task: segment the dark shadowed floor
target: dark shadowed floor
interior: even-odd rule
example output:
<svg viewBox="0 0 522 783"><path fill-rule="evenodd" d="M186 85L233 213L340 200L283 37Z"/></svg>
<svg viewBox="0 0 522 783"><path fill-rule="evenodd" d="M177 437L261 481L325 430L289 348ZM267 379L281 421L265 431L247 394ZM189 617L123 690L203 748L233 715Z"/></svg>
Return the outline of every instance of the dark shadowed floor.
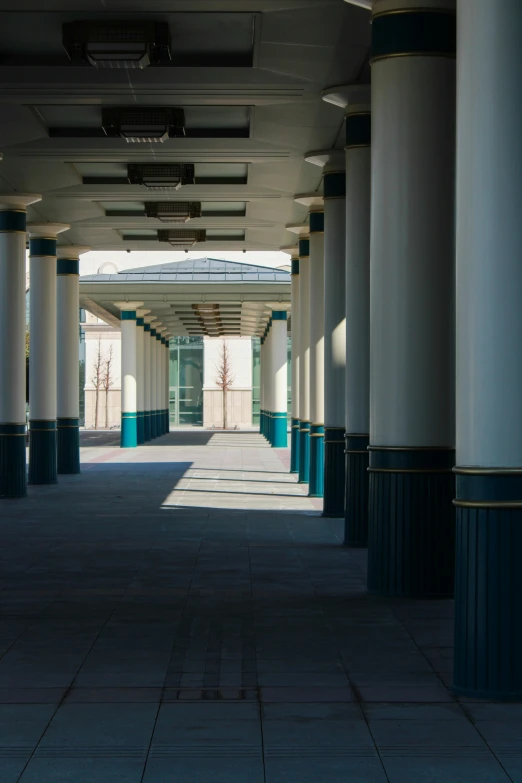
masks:
<svg viewBox="0 0 522 783"><path fill-rule="evenodd" d="M58 486L32 488L26 501L0 501L0 783L273 783L497 783L522 780L522 705L499 705L456 700L447 688L451 681L452 603L382 600L365 594L365 552L342 547L342 522L321 519L319 501L310 501L288 470L288 452L271 450L256 433L174 432L151 445L125 451L118 449L119 434L83 433L83 475L61 478Z"/></svg>

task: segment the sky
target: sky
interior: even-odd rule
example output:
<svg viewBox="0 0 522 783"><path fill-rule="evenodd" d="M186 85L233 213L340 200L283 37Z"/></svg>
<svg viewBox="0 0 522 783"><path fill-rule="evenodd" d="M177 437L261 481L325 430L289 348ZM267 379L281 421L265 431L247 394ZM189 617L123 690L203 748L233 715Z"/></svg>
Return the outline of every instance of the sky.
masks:
<svg viewBox="0 0 522 783"><path fill-rule="evenodd" d="M91 251L82 255L80 259L80 276L100 273L109 274L129 269L187 260L191 258L202 258L205 254L201 251L190 251L186 253L182 251L133 251L129 253L122 251ZM249 251L245 253L237 251L224 252L226 253L209 252L208 257L275 268L290 264L291 257L288 253L278 252Z"/></svg>

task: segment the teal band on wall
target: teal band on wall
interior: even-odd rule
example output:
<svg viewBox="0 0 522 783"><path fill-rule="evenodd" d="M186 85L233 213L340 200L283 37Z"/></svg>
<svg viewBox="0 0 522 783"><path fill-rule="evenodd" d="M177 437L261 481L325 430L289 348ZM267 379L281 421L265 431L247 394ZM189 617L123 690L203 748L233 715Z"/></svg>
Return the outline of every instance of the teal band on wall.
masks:
<svg viewBox="0 0 522 783"><path fill-rule="evenodd" d="M291 274L294 275L299 275L299 258L292 258L291 261Z"/></svg>
<svg viewBox="0 0 522 783"><path fill-rule="evenodd" d="M273 311L272 313L272 317L274 321L286 321L287 319L287 312L285 311Z"/></svg>
<svg viewBox="0 0 522 783"><path fill-rule="evenodd" d="M137 317L136 322L137 326L139 326L143 327L144 325L144 319L141 317Z"/></svg>
<svg viewBox="0 0 522 783"><path fill-rule="evenodd" d="M53 238L44 238L37 237L33 238L30 238L29 244L30 250L30 256L55 257L56 255L57 241Z"/></svg>
<svg viewBox="0 0 522 783"><path fill-rule="evenodd" d="M137 317L136 312L135 310L123 310L121 313L121 320L124 321L130 321L134 320L135 321Z"/></svg>
<svg viewBox="0 0 522 783"><path fill-rule="evenodd" d="M317 212L311 212L309 218L310 234L318 233L324 233L324 211Z"/></svg>
<svg viewBox="0 0 522 783"><path fill-rule="evenodd" d="M300 258L304 258L309 257L310 253L310 244L309 239L299 239L299 254Z"/></svg>
<svg viewBox="0 0 522 783"><path fill-rule="evenodd" d="M456 16L454 12L448 9L431 9L427 8L386 12L374 16L372 20L372 42L371 63L389 57L422 55L456 57Z"/></svg>
<svg viewBox="0 0 522 783"><path fill-rule="evenodd" d="M151 329L150 324L146 323L144 323L143 327L145 332L149 332L150 334Z"/></svg>
<svg viewBox="0 0 522 783"><path fill-rule="evenodd" d="M345 198L346 196L346 176L344 171L339 172L327 172L324 176L324 199Z"/></svg>
<svg viewBox="0 0 522 783"><path fill-rule="evenodd" d="M365 113L346 115L346 148L356 147L371 146L371 112Z"/></svg>
<svg viewBox="0 0 522 783"><path fill-rule="evenodd" d="M26 224L27 216L25 211L2 211L0 214L0 232L26 232Z"/></svg>
<svg viewBox="0 0 522 783"><path fill-rule="evenodd" d="M57 258L57 275L79 275L79 259Z"/></svg>

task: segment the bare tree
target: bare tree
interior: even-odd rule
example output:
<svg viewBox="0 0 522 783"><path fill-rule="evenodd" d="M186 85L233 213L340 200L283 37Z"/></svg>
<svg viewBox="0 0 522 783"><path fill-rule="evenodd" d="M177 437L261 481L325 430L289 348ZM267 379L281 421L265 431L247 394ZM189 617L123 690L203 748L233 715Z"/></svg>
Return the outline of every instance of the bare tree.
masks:
<svg viewBox="0 0 522 783"><path fill-rule="evenodd" d="M102 383L102 387L105 392L105 428L109 429L109 394L110 388L114 385L113 370L113 345L111 344L109 348L108 356L104 360L103 364Z"/></svg>
<svg viewBox="0 0 522 783"><path fill-rule="evenodd" d="M234 382L234 377L231 370L231 361L227 341L223 340L220 348L219 359L219 363L216 368L217 369L216 384L222 391L223 430L227 430L227 394L231 389Z"/></svg>
<svg viewBox="0 0 522 783"><path fill-rule="evenodd" d="M104 361L102 356L101 341L99 337L97 351L93 366L93 374L91 381L95 390L95 429L98 429L99 421L99 395L103 385Z"/></svg>

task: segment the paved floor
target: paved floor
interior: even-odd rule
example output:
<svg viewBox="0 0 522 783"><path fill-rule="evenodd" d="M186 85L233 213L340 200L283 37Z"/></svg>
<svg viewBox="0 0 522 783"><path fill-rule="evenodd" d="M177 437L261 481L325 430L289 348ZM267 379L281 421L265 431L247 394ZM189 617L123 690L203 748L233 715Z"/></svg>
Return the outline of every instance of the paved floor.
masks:
<svg viewBox="0 0 522 783"><path fill-rule="evenodd" d="M28 500L0 502L0 783L300 783L497 783L522 780L522 705L500 705L456 700L447 688L451 678L451 602L410 602L378 599L365 594L364 552L341 547L341 522L325 520L288 471L288 452L272 450L254 433L177 432L131 452L118 450L118 434L84 433L83 475L61 478L59 486L31 488Z"/></svg>

